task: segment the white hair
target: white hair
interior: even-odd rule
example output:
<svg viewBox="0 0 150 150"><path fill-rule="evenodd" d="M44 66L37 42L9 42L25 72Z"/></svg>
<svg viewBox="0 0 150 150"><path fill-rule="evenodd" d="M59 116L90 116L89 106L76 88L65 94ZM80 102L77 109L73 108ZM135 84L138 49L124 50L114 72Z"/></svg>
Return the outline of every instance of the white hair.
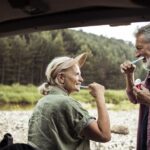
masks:
<svg viewBox="0 0 150 150"><path fill-rule="evenodd" d="M136 37L142 34L145 36L145 40L148 42L150 42L150 24L148 24L138 29L135 34Z"/></svg>

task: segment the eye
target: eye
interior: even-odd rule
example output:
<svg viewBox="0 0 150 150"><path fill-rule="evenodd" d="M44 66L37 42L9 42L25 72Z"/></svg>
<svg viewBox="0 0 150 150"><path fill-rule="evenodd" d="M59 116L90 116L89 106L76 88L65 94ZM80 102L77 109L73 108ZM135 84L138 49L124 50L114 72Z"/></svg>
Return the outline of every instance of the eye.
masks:
<svg viewBox="0 0 150 150"><path fill-rule="evenodd" d="M81 73L80 72L76 72L76 75L81 75Z"/></svg>

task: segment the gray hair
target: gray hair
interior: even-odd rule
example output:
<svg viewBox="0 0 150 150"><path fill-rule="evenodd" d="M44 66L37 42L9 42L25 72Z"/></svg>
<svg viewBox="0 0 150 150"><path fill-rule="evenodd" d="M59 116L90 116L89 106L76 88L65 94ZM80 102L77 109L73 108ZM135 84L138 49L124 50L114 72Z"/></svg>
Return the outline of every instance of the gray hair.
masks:
<svg viewBox="0 0 150 150"><path fill-rule="evenodd" d="M146 41L149 42L150 42L150 24L149 24L147 25L146 25L138 29L137 30L135 34L135 37L137 37L142 34L144 35Z"/></svg>

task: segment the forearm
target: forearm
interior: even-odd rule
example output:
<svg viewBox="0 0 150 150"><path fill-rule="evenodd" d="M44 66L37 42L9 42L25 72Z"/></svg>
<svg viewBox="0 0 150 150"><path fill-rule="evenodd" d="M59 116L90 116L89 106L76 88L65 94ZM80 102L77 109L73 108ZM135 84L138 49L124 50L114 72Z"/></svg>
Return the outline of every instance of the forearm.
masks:
<svg viewBox="0 0 150 150"><path fill-rule="evenodd" d="M104 96L100 96L96 98L97 107L98 117L98 121L97 119L98 126L101 132L103 137L105 138L110 137L111 132L110 131L110 122L109 117L105 103L105 99Z"/></svg>
<svg viewBox="0 0 150 150"><path fill-rule="evenodd" d="M131 74L125 74L126 86L126 90L129 92L133 91L134 81L134 73L129 73Z"/></svg>
<svg viewBox="0 0 150 150"><path fill-rule="evenodd" d="M133 94L134 80L134 73L129 73L131 74L125 74L126 84L126 90L128 97L131 102L135 104L138 103L137 100L137 99L134 93Z"/></svg>
<svg viewBox="0 0 150 150"><path fill-rule="evenodd" d="M128 98L130 101L131 102L134 104L140 103L137 101L137 99L134 93L133 94L133 90L129 91L126 89L126 93L128 97Z"/></svg>

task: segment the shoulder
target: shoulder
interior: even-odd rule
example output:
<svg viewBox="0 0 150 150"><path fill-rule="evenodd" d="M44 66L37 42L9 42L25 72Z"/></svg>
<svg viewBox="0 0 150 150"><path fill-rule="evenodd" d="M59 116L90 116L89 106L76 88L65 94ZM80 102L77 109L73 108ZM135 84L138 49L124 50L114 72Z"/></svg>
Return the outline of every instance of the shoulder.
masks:
<svg viewBox="0 0 150 150"><path fill-rule="evenodd" d="M72 113L76 116L78 114L80 116L88 115L89 114L87 110L82 107L81 103L80 103L76 100L71 97L68 97L62 105L64 109L65 107L65 111L69 112L71 114Z"/></svg>
<svg viewBox="0 0 150 150"><path fill-rule="evenodd" d="M70 107L82 107L80 103L76 100L69 96L64 96L63 98L62 96L63 104Z"/></svg>

